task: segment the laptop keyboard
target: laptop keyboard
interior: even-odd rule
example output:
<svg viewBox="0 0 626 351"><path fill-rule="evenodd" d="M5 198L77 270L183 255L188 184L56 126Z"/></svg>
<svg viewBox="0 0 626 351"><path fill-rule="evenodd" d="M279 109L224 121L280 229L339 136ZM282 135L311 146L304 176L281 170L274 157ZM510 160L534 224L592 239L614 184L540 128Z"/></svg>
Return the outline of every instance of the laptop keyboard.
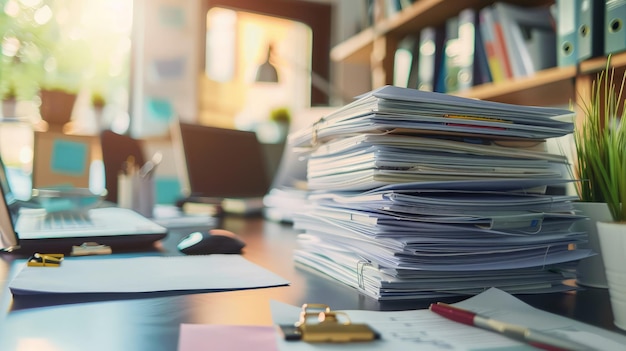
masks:
<svg viewBox="0 0 626 351"><path fill-rule="evenodd" d="M56 230L61 229L69 229L84 228L93 226L93 223L86 212L58 212L54 213L50 213L46 214L45 219L40 222L41 227L39 228L48 230L52 229Z"/></svg>

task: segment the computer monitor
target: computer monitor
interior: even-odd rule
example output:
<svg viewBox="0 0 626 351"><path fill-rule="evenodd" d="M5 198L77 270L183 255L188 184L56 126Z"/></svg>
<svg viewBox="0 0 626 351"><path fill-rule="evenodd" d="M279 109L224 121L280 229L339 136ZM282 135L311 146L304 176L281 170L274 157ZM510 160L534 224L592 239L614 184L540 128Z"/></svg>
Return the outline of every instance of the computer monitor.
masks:
<svg viewBox="0 0 626 351"><path fill-rule="evenodd" d="M254 132L208 126L183 122L177 122L173 128L172 135L174 147L178 148L177 157L179 161L179 172L184 194L188 196L194 196L224 198L251 198L264 196L267 192L270 184L267 174L267 166L263 149Z"/></svg>

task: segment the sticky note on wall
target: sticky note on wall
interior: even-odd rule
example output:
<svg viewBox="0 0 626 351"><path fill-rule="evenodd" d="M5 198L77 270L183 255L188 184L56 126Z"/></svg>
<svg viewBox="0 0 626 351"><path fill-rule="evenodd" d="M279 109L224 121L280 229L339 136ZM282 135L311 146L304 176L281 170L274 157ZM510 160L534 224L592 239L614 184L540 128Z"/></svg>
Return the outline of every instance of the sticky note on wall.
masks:
<svg viewBox="0 0 626 351"><path fill-rule="evenodd" d="M84 143L74 141L62 140L55 140L53 143L50 168L54 173L78 176L84 175L87 170L88 146Z"/></svg>
<svg viewBox="0 0 626 351"><path fill-rule="evenodd" d="M159 121L166 122L170 121L174 114L173 106L169 100L162 98L152 97L148 97L146 103L146 107L147 113L149 118L155 121Z"/></svg>

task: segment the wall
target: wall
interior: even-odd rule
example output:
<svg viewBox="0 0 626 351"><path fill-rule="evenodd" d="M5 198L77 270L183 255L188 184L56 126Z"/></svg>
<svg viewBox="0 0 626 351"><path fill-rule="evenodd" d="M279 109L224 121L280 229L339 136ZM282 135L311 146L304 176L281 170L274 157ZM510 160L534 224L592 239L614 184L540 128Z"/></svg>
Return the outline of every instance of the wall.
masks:
<svg viewBox="0 0 626 351"><path fill-rule="evenodd" d="M199 56L199 42L202 32L199 23L200 0L135 0L134 5L131 98L131 113L132 117L131 134L135 137L157 136L166 134L171 120L176 117L191 121L197 118L197 71Z"/></svg>

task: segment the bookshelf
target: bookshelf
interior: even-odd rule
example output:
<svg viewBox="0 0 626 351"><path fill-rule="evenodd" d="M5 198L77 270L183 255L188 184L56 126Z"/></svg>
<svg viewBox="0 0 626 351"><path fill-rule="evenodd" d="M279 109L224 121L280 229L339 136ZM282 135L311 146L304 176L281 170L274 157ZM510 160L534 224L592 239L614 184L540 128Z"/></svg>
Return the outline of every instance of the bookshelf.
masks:
<svg viewBox="0 0 626 351"><path fill-rule="evenodd" d="M394 54L400 40L408 34L414 34L428 26L444 23L446 19L459 13L462 9L470 7L479 9L497 1L495 0L416 0L412 5L393 16L380 21L333 47L330 53L331 61L346 63L356 63L370 66L372 73L371 86L362 90L367 90L393 83ZM567 105L573 102L593 76L606 66L606 56L585 61L576 66L548 68L528 77L512 79L505 82L483 84L455 94L461 96L509 103L541 105ZM555 0L505 0L505 2L526 6L552 5ZM626 68L626 52L612 55L611 66L618 68Z"/></svg>

